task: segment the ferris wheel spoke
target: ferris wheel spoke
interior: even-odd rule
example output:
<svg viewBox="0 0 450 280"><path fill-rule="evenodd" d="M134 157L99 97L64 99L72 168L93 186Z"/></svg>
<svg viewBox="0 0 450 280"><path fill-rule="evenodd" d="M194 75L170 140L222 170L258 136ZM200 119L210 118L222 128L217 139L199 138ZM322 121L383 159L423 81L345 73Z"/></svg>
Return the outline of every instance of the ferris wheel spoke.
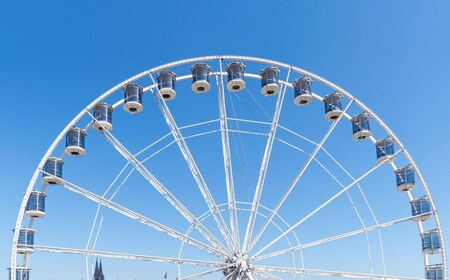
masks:
<svg viewBox="0 0 450 280"><path fill-rule="evenodd" d="M104 198L85 189L72 183L62 179L61 178L62 186L66 189L77 194L81 195L90 200L106 207L125 216L137 221L154 229L158 231L166 234L205 252L212 254L220 258L225 259L227 258L227 254L216 248L210 246L190 237L162 224L144 216L114 202Z"/></svg>
<svg viewBox="0 0 450 280"><path fill-rule="evenodd" d="M227 268L231 266L232 265L225 266L222 263L222 267L216 268L203 272L202 272L188 276L179 278L176 280L186 280L198 278L211 274L216 273L222 271Z"/></svg>
<svg viewBox="0 0 450 280"><path fill-rule="evenodd" d="M290 67L287 75L286 82L284 83L284 87L280 92L278 97L272 122L262 162L257 183L251 210L249 220L246 231L244 240L243 249L244 253L248 253L250 246L250 242L256 218L256 213L257 213L267 171L268 165L270 158L277 128L285 93L287 88L286 84L288 82L291 71Z"/></svg>
<svg viewBox="0 0 450 280"><path fill-rule="evenodd" d="M384 161L379 163L348 185L329 199L307 215L302 219L283 233L257 252L257 253L251 257L255 257L259 255L268 248L270 247L282 238L288 234L311 217L316 213L329 204L341 195L346 192L360 181L369 175L377 169L385 162L389 159L384 160ZM395 153L394 152L394 156L401 151L402 150L400 150Z"/></svg>
<svg viewBox="0 0 450 280"><path fill-rule="evenodd" d="M376 224L379 224L377 217L376 217L374 212L366 197L365 193L363 192L362 188L358 182L357 187L369 211L372 218ZM381 257L382 265L384 273L386 273L386 262L384 254L384 250L383 241L381 233L381 231L378 231L379 244ZM353 180L355 180L355 178L343 167L341 165L335 158L330 155L333 161L337 162L338 166L340 166L343 171ZM330 153L324 149L324 151L328 154Z"/></svg>
<svg viewBox="0 0 450 280"><path fill-rule="evenodd" d="M224 263L208 261L200 260L177 258L136 254L126 253L121 252L99 251L94 250L80 249L62 247L46 246L38 245L28 246L36 251L52 253L71 254L95 257L100 257L131 260L140 261L144 261L176 264L198 266L216 267L223 270Z"/></svg>
<svg viewBox="0 0 450 280"><path fill-rule="evenodd" d="M300 170L282 197L278 202L274 208L272 213L270 215L266 220L263 225L254 238L250 246L250 250L254 246L266 229L270 222L275 216L275 215L281 207L293 189L297 184L316 156L335 128L342 118L345 113L351 105L353 101L351 100L337 120L333 122L319 143L311 154L306 162Z"/></svg>
<svg viewBox="0 0 450 280"><path fill-rule="evenodd" d="M335 181L343 188L345 188L344 184L332 174L324 164L316 158L313 160ZM361 224L364 229L366 226L362 217L351 196L349 192L346 192L348 198ZM357 186L370 212L373 217L376 224L379 224L372 210L370 205L367 200L359 184ZM373 271L372 262L372 258L369 239L367 232L365 234L369 260L371 271ZM276 139L283 143L292 148L297 150L302 153L307 154L305 151L300 148L281 139ZM384 257L382 246L380 245L381 249L382 260L384 265ZM379 231L380 239L380 244L381 244L381 234ZM354 180L356 179L351 176L350 174L351 179Z"/></svg>
<svg viewBox="0 0 450 280"><path fill-rule="evenodd" d="M101 133L105 138L127 161L133 165L137 171L166 199L174 208L202 234L214 247L220 250L225 253L228 253L227 249L209 232L206 228L166 187L138 160L126 149L124 145L109 132L104 128Z"/></svg>
<svg viewBox="0 0 450 280"><path fill-rule="evenodd" d="M237 270L235 270L233 271L221 278L221 280L226 280L233 279L233 277L237 274Z"/></svg>
<svg viewBox="0 0 450 280"><path fill-rule="evenodd" d="M237 246L234 242L232 237L220 212L198 167L181 133L180 129L176 123L167 105L161 95L158 88L156 87L156 83L151 73L149 75L157 90L156 93L152 91L154 97L172 133L187 164L211 212L216 223L228 246L235 251L237 250Z"/></svg>
<svg viewBox="0 0 450 280"><path fill-rule="evenodd" d="M237 246L238 251L240 251L240 241L238 221L237 213L236 209L235 188L234 184L232 164L230 148L229 135L226 104L224 80L223 75L220 75L220 80L216 75L216 82L218 94L219 107L220 119L220 125L224 165L226 181L227 190L228 206L229 210L230 220L231 229L234 240L234 242ZM223 72L222 60L219 60L220 67L220 71Z"/></svg>
<svg viewBox="0 0 450 280"><path fill-rule="evenodd" d="M380 224L363 228L345 233L326 238L307 243L295 246L285 249L274 252L264 255L256 257L253 257L249 260L253 261L257 261L281 255L287 253L307 248L334 241L346 238L360 234L365 233L383 228L392 226L401 223L409 221L416 217L426 216L431 213L427 212L413 217L413 216L403 218L394 220Z"/></svg>
<svg viewBox="0 0 450 280"><path fill-rule="evenodd" d="M277 277L270 273L266 271L256 268L254 268L253 271L257 274L261 276L263 278L269 280L282 280L281 278Z"/></svg>
<svg viewBox="0 0 450 280"><path fill-rule="evenodd" d="M336 159L330 154L327 149L322 146L321 149L344 173L348 175L351 180L355 180L355 177L351 175L351 173ZM371 206L366 197L359 183L358 182L357 187L372 217L376 224L379 223L373 211ZM386 274L386 268L384 254L383 243L380 230L378 232L380 247L380 251L382 263L383 270ZM308 142L315 145L319 145L317 143L299 134L280 125L280 128L290 133L295 136ZM342 183L319 161L317 159L313 159L342 187L344 187ZM304 150L281 139L276 139L283 143L303 153L307 153ZM363 222L357 209L352 201L351 195L347 192L347 196L348 196L358 216L358 217L362 224ZM369 260L372 264L371 258L370 247L369 243L368 236L366 236L366 240L368 247Z"/></svg>
<svg viewBox="0 0 450 280"><path fill-rule="evenodd" d="M423 278L406 277L400 276L386 275L382 275L361 273L340 271L321 270L315 269L292 268L288 267L269 266L265 266L255 265L255 269L258 269L264 271L269 271L285 273L294 274L314 275L321 276L331 276L345 278L371 279L380 279L387 280L385 279L400 280L426 280Z"/></svg>

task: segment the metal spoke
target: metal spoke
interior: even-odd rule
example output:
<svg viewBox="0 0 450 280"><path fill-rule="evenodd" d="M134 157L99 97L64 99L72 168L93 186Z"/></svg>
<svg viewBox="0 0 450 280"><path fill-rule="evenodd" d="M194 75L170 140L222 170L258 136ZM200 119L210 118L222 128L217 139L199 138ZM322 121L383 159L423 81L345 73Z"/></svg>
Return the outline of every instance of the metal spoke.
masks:
<svg viewBox="0 0 450 280"><path fill-rule="evenodd" d="M269 162L277 128L285 93L287 88L286 84L280 92L277 101L271 127L267 141L265 150L256 187L249 220L246 231L244 240L243 249L244 253L248 253L250 246L250 242L256 218L256 213L257 213L260 200ZM291 70L290 68L287 74L286 83L288 82Z"/></svg>
<svg viewBox="0 0 450 280"><path fill-rule="evenodd" d="M356 180L342 165L339 161L337 161L322 145L321 149L331 160L337 164L339 168L349 176L351 180ZM363 199L369 210L372 217L376 224L379 224L376 217L359 183L358 182L357 187ZM317 145L317 143L299 134L280 125L280 128L294 135L299 138L304 140L312 144ZM379 238L380 246L383 271L386 272L386 268L384 254L383 245L381 234L381 232L378 232ZM325 168L321 162L316 159L314 160L336 181L343 187L343 185ZM305 153L303 150L287 142L280 139L276 139L287 145L303 153ZM367 243L369 247L368 237L366 237ZM351 200L350 194L347 194L350 200ZM369 252L369 258L371 258L370 251ZM397 168L393 167L394 171ZM362 221L361 217L360 219L361 223ZM358 217L360 216L358 213ZM355 210L356 212L356 207Z"/></svg>
<svg viewBox="0 0 450 280"><path fill-rule="evenodd" d="M314 210L311 212L301 220L287 230L264 247L255 254L252 256L255 257L257 256L261 253L281 239L283 237L294 230L294 229L300 225L316 213L333 201L338 197L345 192L346 192L360 181L369 175L378 168L385 162L389 159L387 159L384 161L379 163L361 176L348 185L329 199ZM395 153L394 152L394 156L401 151L402 150L400 150Z"/></svg>
<svg viewBox="0 0 450 280"><path fill-rule="evenodd" d="M404 154L403 162L407 162L412 165L415 170L418 183L420 183L421 191L428 197L431 209L434 215L433 222L437 230L441 242L442 252L437 256L424 256L426 266L432 263L442 263L442 278L446 280L448 275L446 252L441 223L428 187L419 169L409 153L397 137L385 123L369 108L360 101L356 99L348 92L337 85L315 74L300 68L284 63L263 58L240 56L224 56L216 55L214 56L207 56L191 58L172 62L157 66L138 74L123 81L113 87L100 95L81 111L59 134L43 156L34 173L29 183L22 201L15 225L14 238L13 236L10 262L11 263L9 276L12 280L16 280L16 271L19 267L17 261L19 256L24 259L23 266L28 267L28 255L23 256L18 255L17 248L19 240L19 230L23 225L24 221L24 217L26 213L27 201L30 197L30 192L39 185L38 176L47 160L51 156L63 145L62 141L68 131L73 127L80 124L82 118L88 115L90 110L94 109L96 105L107 100L111 100L117 97L121 88L132 83L139 82L142 78L162 70L181 66L186 68L188 64L221 60L246 61L260 65L262 64L285 68L303 76L307 76L320 83L322 87L326 87L335 91L341 92L345 97L353 101L361 110L370 114L375 121L379 124L381 131L393 138L400 149ZM379 279L384 279L388 278L397 279L416 279L418 278L397 277L393 276L338 272L328 271L318 270L308 270L308 274L303 270L302 272L294 271L290 276L295 276L296 273L319 275L329 275L341 277L349 277ZM214 217L223 236L229 234L230 239L236 239L232 223L230 223L230 230L228 233L228 220L225 224L222 217L219 218L223 221L217 221L218 218ZM252 250L260 237L257 235L252 237L254 229L252 228L247 243L248 250ZM97 197L88 198L101 205L113 205L108 193L107 198L101 203L97 201ZM260 278L260 274L256 274L264 269L253 267L249 273L252 273L255 277ZM152 85L144 88L144 92L156 91L156 82ZM428 227L424 224L420 222L416 224L422 234ZM374 218L377 227L379 225L363 193L360 193L368 206L369 210ZM220 252L223 248L215 248L207 241L202 238L201 240L206 243L204 245ZM125 101L121 98L113 106L115 110ZM37 219L30 217L29 221L29 227L32 228ZM257 74L246 73L244 77L259 78ZM384 267L383 247L380 236L381 257ZM210 200L201 191L210 210L211 210ZM268 115L256 100L254 95L249 96L254 99L257 106L262 109L266 115ZM190 79L190 75L179 76L179 80L186 80ZM412 200L414 193L407 192L405 194L409 200ZM228 122L228 128L232 128L232 123L231 118L224 117ZM180 146L180 141L172 130L170 134L175 136L176 141ZM326 205L322 205L312 213L309 218ZM318 94L312 93L313 97L318 100L322 98ZM219 213L212 211L212 215L225 215L229 213ZM41 191L45 192L47 185L45 184L41 187ZM230 137L237 135L228 129L227 133L231 133ZM66 183L63 187L76 189ZM221 241L226 246L225 241L229 242L226 236L224 241L220 240L219 245ZM228 247L222 252L223 256L227 256L225 250L229 250ZM350 182L356 181L361 179L350 178ZM395 163L391 163L390 166L395 169ZM214 75L224 75L221 71L219 74L211 74ZM90 124L85 128L90 130ZM182 137L183 141L189 137ZM184 133L181 127L177 128ZM133 219L139 220L139 216ZM376 139L371 137L372 142ZM293 229L290 234L295 233ZM163 106L166 106L162 99ZM256 66L252 64L252 69ZM326 151L322 146L322 151ZM62 159L66 155L61 155ZM145 161L140 160L141 164ZM190 227L194 226L191 222ZM367 227L363 226L366 231ZM254 220L253 226L256 224ZM352 187L347 185L347 188ZM260 205L260 210L263 205ZM287 232L285 237L288 237ZM292 86L290 84L285 86ZM326 204L331 203L327 201ZM135 157L139 158L136 154ZM359 187L358 183L355 184ZM221 120L215 120L219 122ZM203 188L199 186L201 190ZM235 245L239 246L239 243ZM230 251L234 249L232 247Z"/></svg>
<svg viewBox="0 0 450 280"><path fill-rule="evenodd" d="M345 278L373 279L380 279L387 280L385 279L396 280L426 280L423 278L405 277L401 276L381 275L361 273L349 272L339 271L335 271L312 269L292 268L288 267L266 266L255 266L255 268L260 270L296 274L314 275L327 276L331 276Z"/></svg>
<svg viewBox="0 0 450 280"><path fill-rule="evenodd" d="M90 235L87 242L85 249L88 249L90 244L95 224L100 211L101 205L99 205L97 209L95 217L91 228ZM170 132L159 139L143 149L133 156L136 157L152 147L166 138L172 134ZM174 140L169 143L141 161L142 164L148 160L155 156L170 146L176 141ZM126 164L116 177L108 188L105 192L102 197L105 197L113 185L118 179L125 170L130 164L128 161ZM109 200L112 200L122 186L133 172L136 169L134 168L130 171L129 171L125 178L120 185L115 191L109 198ZM95 249L95 245L97 241L100 232L103 219L102 215L100 222L92 248ZM212 121L204 122L186 126L179 128L183 129L202 125L214 122L218 122L218 120L214 120ZM185 139L197 137L202 135L217 132L220 130L214 130L206 132L192 135L185 137ZM88 260L86 256L86 265L88 268ZM194 224L193 226L192 223L190 228L194 228ZM86 269L88 274L89 268Z"/></svg>
<svg viewBox="0 0 450 280"><path fill-rule="evenodd" d="M135 254L117 252L103 251L99 251L83 249L68 248L48 246L36 245L31 246L27 246L37 251L55 253L71 254L88 256L95 257L102 257L120 259L155 262L168 263L187 265L202 266L217 267L221 269L225 268L224 263L208 261L188 259L174 258L165 257L159 256L155 256Z"/></svg>
<svg viewBox="0 0 450 280"><path fill-rule="evenodd" d="M145 166L130 153L119 140L117 140L107 129L103 129L100 133L126 160L134 166L134 167L166 200L184 217L216 248L224 252L228 252L227 250L206 228L165 186L149 171L145 167Z"/></svg>
<svg viewBox="0 0 450 280"><path fill-rule="evenodd" d="M238 221L237 213L236 209L235 190L231 157L230 148L228 126L226 103L225 94L224 80L223 75L220 75L220 82L216 75L216 80L218 95L220 118L220 125L222 144L223 157L224 163L226 182L227 190L228 206L229 210L230 220L231 229L234 240L234 242L237 246L238 251L236 253L240 251L240 241ZM219 60L220 68L221 73L223 69L222 60Z"/></svg>
<svg viewBox="0 0 450 280"><path fill-rule="evenodd" d="M221 280L227 280L232 278L230 277L233 277L236 273L236 271L232 271L232 272L221 278Z"/></svg>
<svg viewBox="0 0 450 280"><path fill-rule="evenodd" d="M225 259L227 258L227 254L225 254L221 251L183 234L169 227L155 221L118 204L102 197L72 183L65 180L61 179L64 188L68 190L81 195L88 199L104 206L121 214L168 235L208 253L212 254L220 258Z"/></svg>
<svg viewBox="0 0 450 280"><path fill-rule="evenodd" d="M254 238L250 247L250 250L254 246L270 223L270 222L283 204L291 192L303 175L313 160L333 131L342 118L345 113L353 102L352 99L337 120L333 122L325 134L322 139L311 154L305 164L297 174L285 193L282 197L278 202L273 211L263 225Z"/></svg>
<svg viewBox="0 0 450 280"><path fill-rule="evenodd" d="M250 280L256 280L256 279L251 272L247 272L246 275Z"/></svg>
<svg viewBox="0 0 450 280"><path fill-rule="evenodd" d="M225 223L221 214L218 210L217 206L201 173L185 141L178 126L177 125L167 105L161 95L158 88L156 86L157 92L155 93L152 88L153 95L171 131L188 166L213 216L216 223L228 246L236 251L238 247L234 243L231 235ZM154 85L157 85L151 73L149 75Z"/></svg>
<svg viewBox="0 0 450 280"><path fill-rule="evenodd" d="M363 228L367 227L366 226L349 192L346 192L348 198ZM316 158L314 158L314 161L321 166L324 171L335 181L343 188L345 188L344 184L339 180ZM373 272L372 259L368 234L366 233L365 235L368 252L368 256L371 270L371 274ZM377 225L378 222L374 215L374 214L359 184L357 186L366 203L366 204L370 211ZM277 140L303 153L308 155L306 152L296 146L289 143L283 140L277 138ZM382 254L383 265L384 261L383 253ZM350 175L352 180L356 179ZM322 150L325 150L322 145ZM380 237L381 237L381 233L379 233ZM381 245L381 238L380 242ZM382 245L381 248L382 250Z"/></svg>
<svg viewBox="0 0 450 280"><path fill-rule="evenodd" d="M345 233L326 238L319 240L296 246L257 257L253 257L249 260L256 261L265 259L294 251L299 250L329 242L338 240L360 234L365 233L387 227L397 224L412 220L414 218L411 216L409 217L403 218L372 226L363 228ZM414 216L415 217L426 216L432 214L429 212Z"/></svg>
<svg viewBox="0 0 450 280"><path fill-rule="evenodd" d="M255 273L256 273L262 277L263 278L269 280L282 280L281 278L277 277L272 274L260 269L256 268L254 268Z"/></svg>
<svg viewBox="0 0 450 280"><path fill-rule="evenodd" d="M204 276L207 275L221 271L222 271L227 268L231 266L232 265L225 266L222 263L222 267L217 268L213 269L203 272L191 275L186 277L179 278L176 280L185 280L199 278Z"/></svg>
<svg viewBox="0 0 450 280"><path fill-rule="evenodd" d="M375 215L359 183L358 182L357 187L365 203L368 208L371 215L376 224L378 224L378 220ZM386 266L384 254L383 243L383 242L380 230L378 233L380 248L381 259L384 273L386 273ZM350 173L350 172L345 169L340 162L335 159L326 149L322 147L322 149L330 158L334 162L351 178L349 179L355 180L355 179ZM396 169L395 167L394 170ZM420 228L420 223L419 226Z"/></svg>

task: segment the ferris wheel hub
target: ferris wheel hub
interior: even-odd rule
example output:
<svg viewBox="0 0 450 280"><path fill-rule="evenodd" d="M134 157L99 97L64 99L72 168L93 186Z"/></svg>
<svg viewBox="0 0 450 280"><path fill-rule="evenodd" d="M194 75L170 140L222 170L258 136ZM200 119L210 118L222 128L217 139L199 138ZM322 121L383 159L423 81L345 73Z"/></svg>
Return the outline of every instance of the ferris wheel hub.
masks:
<svg viewBox="0 0 450 280"><path fill-rule="evenodd" d="M223 274L226 276L230 276L226 279L228 280L243 279L248 279L247 274L250 268L248 255L246 254L237 254L230 258L225 261L226 264L231 265L223 270Z"/></svg>

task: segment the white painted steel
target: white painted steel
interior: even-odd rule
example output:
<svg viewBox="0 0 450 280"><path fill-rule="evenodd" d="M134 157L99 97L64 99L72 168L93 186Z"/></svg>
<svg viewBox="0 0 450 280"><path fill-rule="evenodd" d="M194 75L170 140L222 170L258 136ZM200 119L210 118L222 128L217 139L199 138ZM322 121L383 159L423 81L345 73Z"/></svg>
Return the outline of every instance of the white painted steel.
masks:
<svg viewBox="0 0 450 280"><path fill-rule="evenodd" d="M447 261L444 238L439 217L435 205L428 187L417 165L407 150L389 127L369 108L345 90L319 76L300 68L287 64L271 60L261 58L242 56L206 56L182 60L158 66L138 74L124 81L113 87L101 95L91 103L84 109L71 121L67 125L55 139L40 161L29 183L22 200L17 218L12 242L11 255L11 271L14 272L17 266L17 243L19 230L22 225L26 204L30 194L36 183L47 158L50 157L69 129L71 128L99 103L126 85L158 71L165 69L182 65L208 61L221 60L225 60L246 61L274 66L286 69L307 76L320 83L342 94L346 98L352 101L364 111L370 114L370 115L390 137L392 137L397 144L400 150L405 156L416 172L417 178L420 182L427 196L430 200L430 204L443 250L442 251L443 279L448 280L447 265ZM98 203L104 205L111 205L111 201L95 200ZM419 232L424 232L423 227L421 222L418 223ZM407 197L410 202L413 198L410 192L406 192ZM152 90L153 86L145 87L145 91ZM321 100L320 96L313 94L313 98ZM114 104L115 107L123 103L123 100ZM257 74L250 74L246 73L244 77L249 77ZM11 273L11 279L15 280L15 273ZM391 166L396 169L395 163L391 162ZM425 263L428 264L428 260L425 256ZM88 129L93 124L90 124L85 128ZM32 224L34 219L32 218L29 223ZM290 88L293 85L287 84ZM224 75L224 73L219 73L219 75ZM374 141L373 136L370 140ZM69 186L65 183L64 187ZM45 184L42 189L46 188Z"/></svg>
<svg viewBox="0 0 450 280"><path fill-rule="evenodd" d="M255 222L256 215L261 197L270 158L275 137L276 132L278 127L278 123L283 103L286 90L286 86L285 85L278 97L275 109L274 115L272 119L272 123L268 137L266 146L259 174L251 210L249 221L247 227L243 245L243 253L248 253L250 249L250 243ZM285 84L288 83L291 71L289 68Z"/></svg>
<svg viewBox="0 0 450 280"><path fill-rule="evenodd" d="M313 160L333 131L342 118L340 117L335 121L334 121L325 134L322 139L311 154L308 159L304 165L298 173L293 181L290 185L285 193L274 208L274 211L265 222L257 234L254 238L251 244L250 249L254 246L265 230L272 219L273 219L275 212L276 214L291 192L303 175ZM349 109L352 103L351 101L344 110L344 113Z"/></svg>
<svg viewBox="0 0 450 280"><path fill-rule="evenodd" d="M288 273L300 274L311 275L332 276L344 278L372 279L393 280L426 280L423 278L405 277L399 276L383 275L369 274L349 272L337 271L322 270L312 269L304 269L284 267L272 266L256 266L255 264L255 268L265 271L281 272Z"/></svg>
<svg viewBox="0 0 450 280"><path fill-rule="evenodd" d="M218 98L220 117L220 126L222 145L223 158L224 164L226 184L227 188L227 195L231 230L233 238L233 242L236 244L237 250L233 253L238 253L240 250L240 238L239 233L238 218L236 208L235 189L230 148L227 114L226 102L225 97L225 88L223 75L220 75L220 79L216 78L217 87L218 93ZM219 60L220 70L222 73L223 69L222 60Z"/></svg>
<svg viewBox="0 0 450 280"><path fill-rule="evenodd" d="M334 236L315 241L278 251L257 257L252 257L251 260L255 261L264 259L275 256L310 247L333 241L368 232L382 228L391 226L400 223L413 220L413 216L408 217L391 221L376 225L362 228L357 230ZM429 215L429 213L424 213L417 216L422 216Z"/></svg>
<svg viewBox="0 0 450 280"><path fill-rule="evenodd" d="M281 235L276 238L268 244L253 255L255 257L273 245L283 237L287 234L294 230L297 227L303 223L312 216L319 211L338 197L355 185L360 181L366 177L382 165L384 163L378 163L377 165L359 177L336 194L307 215L286 231ZM396 154L399 152L398 150Z"/></svg>
<svg viewBox="0 0 450 280"><path fill-rule="evenodd" d="M301 245L297 235L294 231L293 234L294 238L297 245L293 246L288 236L284 236L290 248L295 248ZM211 216L211 212L207 211L197 218L201 221ZM276 213L276 216L281 222L284 226L291 227L280 215ZM273 219L271 222L277 230L278 230L282 233L284 232L280 225L278 225ZM271 213L274 211L261 204L259 208ZM236 204L247 206L251 206L253 203L245 202L236 202ZM180 259L183 249L185 243L181 243L180 250L178 256ZM251 211L251 209L243 208L241 207L236 207L236 210L243 211ZM193 229L192 224L189 229L186 231L185 235L188 236ZM222 208L228 204L222 204L218 206L221 211L226 211ZM303 254L304 253L300 252L302 267L304 266L303 259ZM269 217L259 212L257 214L262 217L266 219ZM292 254L293 264L295 268L296 266L295 257ZM180 276L180 272L179 270L179 278Z"/></svg>
<svg viewBox="0 0 450 280"><path fill-rule="evenodd" d="M173 117L165 101L159 93L157 87L157 94L153 94L154 98L160 109L174 137L185 160L204 198L204 199L212 213L218 227L228 245L232 250L237 251L237 245L233 241L233 239L225 223L221 214L218 210L217 205L214 200L204 179L183 137L180 130ZM157 84L151 74L149 74L153 84Z"/></svg>
<svg viewBox="0 0 450 280"><path fill-rule="evenodd" d="M108 131L106 130L102 130L101 134L110 142L112 146L118 150L127 160L129 162L133 165L135 169L139 171L141 174L159 193L197 229L216 249L220 250L224 253L227 253L227 249L206 229L204 225L199 222L195 217L173 194L139 161Z"/></svg>
<svg viewBox="0 0 450 280"><path fill-rule="evenodd" d="M63 187L70 191L81 195L90 200L102 205L115 211L119 213L146 225L156 230L167 234L181 241L191 245L195 247L208 253L214 254L218 257L223 259L228 256L221 251L220 251L203 243L189 237L173 229L126 208L116 203L101 197L81 187L67 181L63 180Z"/></svg>
<svg viewBox="0 0 450 280"><path fill-rule="evenodd" d="M164 257L125 253L117 252L99 251L82 249L68 248L48 246L35 245L30 247L37 251L53 253L71 254L89 256L122 259L142 261L146 261L177 264L184 265L206 266L213 267L219 267L217 268L222 269L226 266L220 262L205 261L201 260L185 259Z"/></svg>

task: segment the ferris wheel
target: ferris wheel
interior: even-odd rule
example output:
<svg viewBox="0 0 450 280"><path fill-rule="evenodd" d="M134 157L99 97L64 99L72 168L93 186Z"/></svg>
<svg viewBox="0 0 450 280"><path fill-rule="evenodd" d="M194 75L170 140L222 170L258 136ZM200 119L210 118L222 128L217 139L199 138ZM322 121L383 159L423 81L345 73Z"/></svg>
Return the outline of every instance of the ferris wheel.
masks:
<svg viewBox="0 0 450 280"><path fill-rule="evenodd" d="M414 160L398 138L374 112L344 89L317 75L295 66L263 58L218 55L193 58L172 62L149 69L116 85L89 104L58 135L39 163L24 194L14 230L9 275L10 280L32 280L34 275L50 275L55 268L51 260L68 265L88 279L92 279L94 260L101 257L115 271L127 270L152 279L235 279L333 279L340 278L377 279L448 279L445 246L438 215L428 187ZM56 272L54 278L65 278Z"/></svg>

